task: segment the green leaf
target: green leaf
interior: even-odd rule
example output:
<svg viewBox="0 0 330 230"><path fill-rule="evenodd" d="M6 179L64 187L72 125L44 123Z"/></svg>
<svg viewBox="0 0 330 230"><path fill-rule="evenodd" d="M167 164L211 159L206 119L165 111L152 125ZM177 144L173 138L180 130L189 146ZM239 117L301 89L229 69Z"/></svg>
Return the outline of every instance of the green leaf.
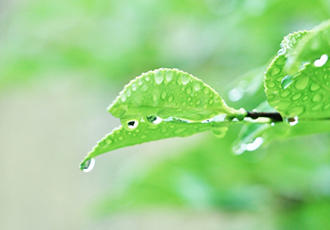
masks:
<svg viewBox="0 0 330 230"><path fill-rule="evenodd" d="M145 73L131 81L124 89L111 105L108 110L114 116L120 118L124 128L128 128L128 122L134 120L140 122L142 117L146 122L148 117L152 116L164 119L171 117L193 121L201 121L209 119L220 114L225 114L229 116L245 115L245 110L236 110L227 106L221 97L210 87L201 80L185 72L175 69L162 69L164 68Z"/></svg>
<svg viewBox="0 0 330 230"><path fill-rule="evenodd" d="M330 55L330 20L325 22L324 22L316 27L306 36L301 40L294 50L294 54L289 57L285 67L289 73L293 73L297 72L303 61L304 62L308 62L313 63L320 58L323 54Z"/></svg>
<svg viewBox="0 0 330 230"><path fill-rule="evenodd" d="M82 170L89 168L93 158L103 153L124 147L161 139L173 137L184 137L208 130L212 130L215 136L219 137L223 137L227 130L231 120L235 118L242 120L247 112L244 109L236 110L227 106L220 96L211 88L202 81L185 72L175 69L158 69L141 75L130 82L110 106L109 111L116 117L121 119L122 126L118 128L102 139L94 149L89 153L80 166Z"/></svg>
<svg viewBox="0 0 330 230"><path fill-rule="evenodd" d="M224 135L228 129L228 125L232 122L228 121L216 122L218 121L202 123L200 122L193 123L189 123L176 119L171 121L164 121L158 124L153 124L142 122L136 128L131 131L126 130L121 126L115 129L109 134L104 137L97 145L87 156L81 164L81 169L85 169L88 168L91 159L101 154L120 148L134 145L157 140L173 137L184 137L208 130L212 130L217 136Z"/></svg>
<svg viewBox="0 0 330 230"><path fill-rule="evenodd" d="M299 116L299 118L313 119L326 118L330 116L330 85L329 70L330 64L327 62L320 66L310 62L303 64L297 73L289 75L285 68L285 64L289 58L295 56L295 48L303 41L306 36L309 36L309 32L303 31L288 35L289 36L285 37L281 45L282 49L279 51L279 55L272 61L265 75L265 88L268 102L272 106L284 117L290 117Z"/></svg>

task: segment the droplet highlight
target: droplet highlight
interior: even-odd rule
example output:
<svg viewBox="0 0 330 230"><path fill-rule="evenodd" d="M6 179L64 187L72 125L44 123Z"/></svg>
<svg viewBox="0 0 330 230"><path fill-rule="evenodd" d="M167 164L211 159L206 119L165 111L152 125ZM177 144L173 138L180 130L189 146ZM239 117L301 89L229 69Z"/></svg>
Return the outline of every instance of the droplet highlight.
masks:
<svg viewBox="0 0 330 230"><path fill-rule="evenodd" d="M161 84L162 83L164 79L164 75L162 71L157 71L156 73L155 71L154 77L156 84Z"/></svg>
<svg viewBox="0 0 330 230"><path fill-rule="evenodd" d="M323 67L321 66L325 65L328 60L328 55L326 54L324 54L320 57L321 58L314 61L314 66L317 67Z"/></svg>
<svg viewBox="0 0 330 230"><path fill-rule="evenodd" d="M281 81L281 85L282 89L286 89L293 81L293 77L290 75L288 75L284 77Z"/></svg>
<svg viewBox="0 0 330 230"><path fill-rule="evenodd" d="M80 169L81 168L83 172L87 173L91 171L92 171L93 167L94 169L95 163L95 159L93 158L90 159L84 162L80 165Z"/></svg>

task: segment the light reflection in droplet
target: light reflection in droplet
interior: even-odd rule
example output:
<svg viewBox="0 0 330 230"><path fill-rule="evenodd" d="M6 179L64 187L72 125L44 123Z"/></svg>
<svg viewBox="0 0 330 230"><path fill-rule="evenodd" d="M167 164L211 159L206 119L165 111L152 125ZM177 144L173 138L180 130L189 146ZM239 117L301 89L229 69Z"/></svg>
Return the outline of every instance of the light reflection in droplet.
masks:
<svg viewBox="0 0 330 230"><path fill-rule="evenodd" d="M328 55L326 54L324 54L320 57L321 58L314 61L314 66L318 67L322 67L328 60Z"/></svg>

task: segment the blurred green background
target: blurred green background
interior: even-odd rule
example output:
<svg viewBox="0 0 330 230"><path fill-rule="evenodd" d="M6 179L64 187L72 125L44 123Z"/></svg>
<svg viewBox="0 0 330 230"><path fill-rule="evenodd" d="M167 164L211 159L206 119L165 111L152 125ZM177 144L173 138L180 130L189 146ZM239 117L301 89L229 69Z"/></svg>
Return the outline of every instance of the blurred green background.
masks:
<svg viewBox="0 0 330 230"><path fill-rule="evenodd" d="M97 157L94 171L86 174L77 169L80 161L103 136L119 125L119 121L106 112L106 108L129 81L143 72L162 67L182 69L205 81L223 96L231 107L252 109L265 100L261 77L269 62L276 54L283 36L294 31L312 28L330 17L330 0L324 0L230 0L154 1L146 0L126 1L85 0L57 1L44 0L18 1L1 0L0 5L0 189L0 230L43 229L130 229L134 230L165 229L226 229L330 229L330 134L322 134L276 141L255 151L236 155L232 154L232 145L241 127L232 127L224 139L216 139L209 132L187 138L175 138L122 149ZM250 79L242 99L230 101L227 95L243 78Z"/></svg>

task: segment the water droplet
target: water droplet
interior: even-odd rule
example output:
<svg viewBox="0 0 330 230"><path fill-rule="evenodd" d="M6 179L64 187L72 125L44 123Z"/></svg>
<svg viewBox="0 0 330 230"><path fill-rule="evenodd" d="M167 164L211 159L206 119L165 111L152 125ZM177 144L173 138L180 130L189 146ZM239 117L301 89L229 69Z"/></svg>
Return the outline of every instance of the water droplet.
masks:
<svg viewBox="0 0 330 230"><path fill-rule="evenodd" d="M302 90L306 88L309 82L309 78L305 76L301 76L297 78L295 79L297 79L295 83L295 88L299 90Z"/></svg>
<svg viewBox="0 0 330 230"><path fill-rule="evenodd" d="M138 84L141 85L143 84L143 82L142 78L139 78L138 80Z"/></svg>
<svg viewBox="0 0 330 230"><path fill-rule="evenodd" d="M127 124L128 128L133 129L135 129L138 125L138 121L134 120L130 121L128 121Z"/></svg>
<svg viewBox="0 0 330 230"><path fill-rule="evenodd" d="M131 95L131 90L129 89L127 89L126 93L127 97L130 97Z"/></svg>
<svg viewBox="0 0 330 230"><path fill-rule="evenodd" d="M320 85L314 82L311 84L310 90L311 88L311 91L316 91L321 88Z"/></svg>
<svg viewBox="0 0 330 230"><path fill-rule="evenodd" d="M194 85L194 89L197 91L199 91L201 88L201 83L197 81L195 81Z"/></svg>
<svg viewBox="0 0 330 230"><path fill-rule="evenodd" d="M297 93L296 95L295 93L293 97L292 95L292 100L294 100L294 101L299 99L300 97L301 99L302 94L301 93Z"/></svg>
<svg viewBox="0 0 330 230"><path fill-rule="evenodd" d="M316 105L311 108L312 112L313 111L319 110L322 106L322 104L320 103Z"/></svg>
<svg viewBox="0 0 330 230"><path fill-rule="evenodd" d="M293 116L297 115L297 116L303 113L304 111L304 107L300 106L296 106L298 107L294 107L290 109L289 110L289 115L290 113L292 117L293 114Z"/></svg>
<svg viewBox="0 0 330 230"><path fill-rule="evenodd" d="M193 91L192 90L189 86L186 90L186 93L189 94Z"/></svg>
<svg viewBox="0 0 330 230"><path fill-rule="evenodd" d="M314 61L314 66L318 67L322 67L328 60L328 55L326 54L324 54L320 57L321 58Z"/></svg>
<svg viewBox="0 0 330 230"><path fill-rule="evenodd" d="M104 140L105 143L105 148L106 146L106 145L110 145L112 142L112 140L108 138Z"/></svg>
<svg viewBox="0 0 330 230"><path fill-rule="evenodd" d="M124 137L120 136L118 138L120 141L124 139L122 138Z"/></svg>
<svg viewBox="0 0 330 230"><path fill-rule="evenodd" d="M186 100L191 101L192 99L192 97L188 97L188 99Z"/></svg>
<svg viewBox="0 0 330 230"><path fill-rule="evenodd" d="M146 91L148 90L148 86L147 85L143 85L141 89L144 93Z"/></svg>
<svg viewBox="0 0 330 230"><path fill-rule="evenodd" d="M267 83L267 87L269 88L273 88L277 85L272 81L268 81Z"/></svg>
<svg viewBox="0 0 330 230"><path fill-rule="evenodd" d="M95 159L93 158L90 159L84 162L80 165L80 168L84 171L82 172L88 173L88 172L92 171L93 167L94 169L95 163Z"/></svg>
<svg viewBox="0 0 330 230"><path fill-rule="evenodd" d="M208 94L209 92L209 88L207 87L205 87L203 91L204 91L204 94Z"/></svg>
<svg viewBox="0 0 330 230"><path fill-rule="evenodd" d="M320 102L322 98L322 95L317 93L318 94L316 94L312 97L312 101L315 102Z"/></svg>
<svg viewBox="0 0 330 230"><path fill-rule="evenodd" d="M286 90L282 92L281 92L280 96L283 97L287 97L290 93L290 91Z"/></svg>
<svg viewBox="0 0 330 230"><path fill-rule="evenodd" d="M160 70L156 71L154 74L154 77L156 84L160 84L162 83L164 79L164 75L163 71L158 71Z"/></svg>
<svg viewBox="0 0 330 230"><path fill-rule="evenodd" d="M158 124L162 122L164 120L158 116L156 116L150 115L152 116L148 116L147 119L150 123L154 124Z"/></svg>
<svg viewBox="0 0 330 230"><path fill-rule="evenodd" d="M214 99L212 97L209 101L209 103L210 105L214 103Z"/></svg>
<svg viewBox="0 0 330 230"><path fill-rule="evenodd" d="M212 128L211 130L214 135L219 138L221 138L225 136L228 129L228 127L222 127L220 128Z"/></svg>
<svg viewBox="0 0 330 230"><path fill-rule="evenodd" d="M136 84L134 82L132 85L132 89L134 92L137 88Z"/></svg>
<svg viewBox="0 0 330 230"><path fill-rule="evenodd" d="M308 100L309 97L307 96L305 96L301 99L304 101Z"/></svg>
<svg viewBox="0 0 330 230"><path fill-rule="evenodd" d="M157 94L153 94L152 99L154 100L152 101L157 101L158 99L158 95Z"/></svg>
<svg viewBox="0 0 330 230"><path fill-rule="evenodd" d="M281 71L281 69L279 68L273 67L269 70L271 75L274 76L280 73Z"/></svg>
<svg viewBox="0 0 330 230"><path fill-rule="evenodd" d="M246 144L246 150L249 151L253 151L257 149L261 146L264 141L262 137L258 137L251 143Z"/></svg>
<svg viewBox="0 0 330 230"><path fill-rule="evenodd" d="M145 80L148 81L150 80L150 74L152 73L147 73L149 74L145 75Z"/></svg>
<svg viewBox="0 0 330 230"><path fill-rule="evenodd" d="M286 51L284 48L282 48L278 51L278 55L285 55Z"/></svg>
<svg viewBox="0 0 330 230"><path fill-rule="evenodd" d="M288 121L291 126L296 126L294 125L298 124L298 117L296 116L293 118L289 118Z"/></svg>
<svg viewBox="0 0 330 230"><path fill-rule="evenodd" d="M140 139L144 139L148 137L146 135L142 135L141 134Z"/></svg>
<svg viewBox="0 0 330 230"><path fill-rule="evenodd" d="M181 74L181 80L183 85L184 85L188 84L190 80L189 76L185 74Z"/></svg>
<svg viewBox="0 0 330 230"><path fill-rule="evenodd" d="M288 75L284 77L281 81L281 85L282 89L286 89L293 81L293 77L290 75Z"/></svg>
<svg viewBox="0 0 330 230"><path fill-rule="evenodd" d="M126 95L123 93L121 93L120 97L122 102L125 102L126 100Z"/></svg>
<svg viewBox="0 0 330 230"><path fill-rule="evenodd" d="M161 98L164 99L166 98L167 94L165 90L161 93Z"/></svg>
<svg viewBox="0 0 330 230"><path fill-rule="evenodd" d="M329 75L327 74L326 73L323 77L324 80L328 80L327 79Z"/></svg>
<svg viewBox="0 0 330 230"><path fill-rule="evenodd" d="M198 99L196 103L196 106L200 105L202 101L200 100L202 99Z"/></svg>
<svg viewBox="0 0 330 230"><path fill-rule="evenodd" d="M173 76L173 71L172 70L168 70L167 72L166 70L165 77L167 82L170 82L172 80Z"/></svg>
<svg viewBox="0 0 330 230"><path fill-rule="evenodd" d="M170 97L169 95L168 102L172 102L173 100L173 96L171 95Z"/></svg>
<svg viewBox="0 0 330 230"><path fill-rule="evenodd" d="M242 98L244 93L240 90L237 88L233 88L235 89L230 90L228 94L228 98L232 101L234 101L232 102L238 101Z"/></svg>

